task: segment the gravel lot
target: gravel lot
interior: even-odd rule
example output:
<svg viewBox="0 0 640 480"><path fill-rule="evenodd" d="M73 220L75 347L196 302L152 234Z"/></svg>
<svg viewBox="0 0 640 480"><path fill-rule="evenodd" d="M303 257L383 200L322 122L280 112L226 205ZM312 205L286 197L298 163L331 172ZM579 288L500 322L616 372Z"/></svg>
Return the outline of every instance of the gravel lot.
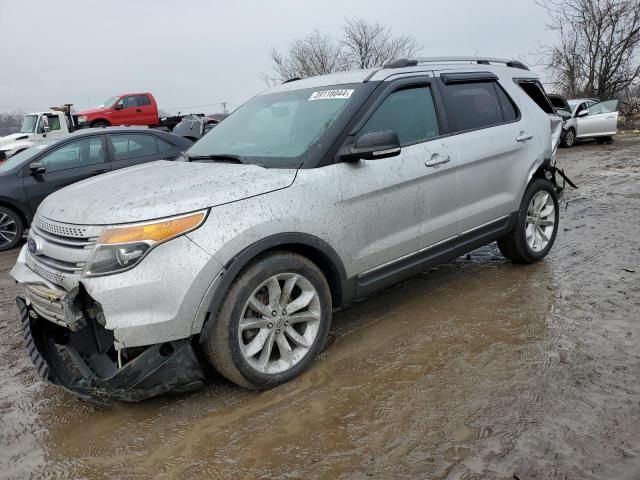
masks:
<svg viewBox="0 0 640 480"><path fill-rule="evenodd" d="M554 249L543 264L516 267L503 259L494 244L412 279L337 315L332 326L337 339L306 374L286 385L261 393L243 391L221 380L199 393L155 399L141 404L97 408L40 381L24 350L14 300L18 290L8 276L18 251L0 253L0 478L77 478L317 478L590 479L631 479L640 477L640 242L640 135L622 135L611 145L582 144L559 153L559 164L580 187L566 192L561 204L561 227Z"/></svg>

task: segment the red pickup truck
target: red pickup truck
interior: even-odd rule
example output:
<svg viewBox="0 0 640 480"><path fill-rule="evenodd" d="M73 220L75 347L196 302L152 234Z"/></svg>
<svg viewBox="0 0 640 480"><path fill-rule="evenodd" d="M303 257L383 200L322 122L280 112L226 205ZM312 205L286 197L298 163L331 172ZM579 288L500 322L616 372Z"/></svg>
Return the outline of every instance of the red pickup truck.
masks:
<svg viewBox="0 0 640 480"><path fill-rule="evenodd" d="M160 125L157 103L152 94L146 93L128 93L112 97L107 100L97 108L76 113L77 121L79 127L84 127L88 126L95 127L101 126L140 125L145 125L151 127Z"/></svg>

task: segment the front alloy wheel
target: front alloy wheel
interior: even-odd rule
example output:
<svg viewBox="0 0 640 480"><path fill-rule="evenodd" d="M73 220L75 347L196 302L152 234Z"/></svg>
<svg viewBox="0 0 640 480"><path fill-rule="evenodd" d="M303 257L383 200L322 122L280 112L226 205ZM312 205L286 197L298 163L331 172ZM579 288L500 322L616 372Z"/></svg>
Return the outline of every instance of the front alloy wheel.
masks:
<svg viewBox="0 0 640 480"><path fill-rule="evenodd" d="M302 360L313 344L318 334L320 322L320 300L317 292L309 280L295 273L284 273L272 276L256 288L246 303L238 331L238 339L243 357L256 370L269 374L285 372Z"/></svg>
<svg viewBox="0 0 640 480"><path fill-rule="evenodd" d="M319 268L307 258L297 254L283 251L270 253L258 258L243 270L239 274L229 289L217 315L212 315L202 331L201 340L205 354L217 371L236 384L253 389L264 389L286 382L308 368L325 344L330 325L332 305L330 291L327 281Z"/></svg>

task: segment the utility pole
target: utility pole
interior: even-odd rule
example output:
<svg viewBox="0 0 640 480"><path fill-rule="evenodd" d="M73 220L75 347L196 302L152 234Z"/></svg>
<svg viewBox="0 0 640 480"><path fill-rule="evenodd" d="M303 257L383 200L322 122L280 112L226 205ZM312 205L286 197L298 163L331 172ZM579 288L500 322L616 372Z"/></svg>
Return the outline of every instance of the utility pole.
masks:
<svg viewBox="0 0 640 480"><path fill-rule="evenodd" d="M226 115L227 113L228 115L227 106L227 102L223 102L221 103L222 107L222 111L223 109L222 113Z"/></svg>

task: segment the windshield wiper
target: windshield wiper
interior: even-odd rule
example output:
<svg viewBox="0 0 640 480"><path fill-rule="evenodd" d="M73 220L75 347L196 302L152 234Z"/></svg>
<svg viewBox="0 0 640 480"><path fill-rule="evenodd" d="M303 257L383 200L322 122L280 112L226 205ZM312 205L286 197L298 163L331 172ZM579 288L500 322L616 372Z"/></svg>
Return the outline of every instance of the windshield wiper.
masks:
<svg viewBox="0 0 640 480"><path fill-rule="evenodd" d="M210 155L186 155L188 161L209 161L229 163L242 164L243 163L239 156L232 155L226 154L214 154Z"/></svg>

